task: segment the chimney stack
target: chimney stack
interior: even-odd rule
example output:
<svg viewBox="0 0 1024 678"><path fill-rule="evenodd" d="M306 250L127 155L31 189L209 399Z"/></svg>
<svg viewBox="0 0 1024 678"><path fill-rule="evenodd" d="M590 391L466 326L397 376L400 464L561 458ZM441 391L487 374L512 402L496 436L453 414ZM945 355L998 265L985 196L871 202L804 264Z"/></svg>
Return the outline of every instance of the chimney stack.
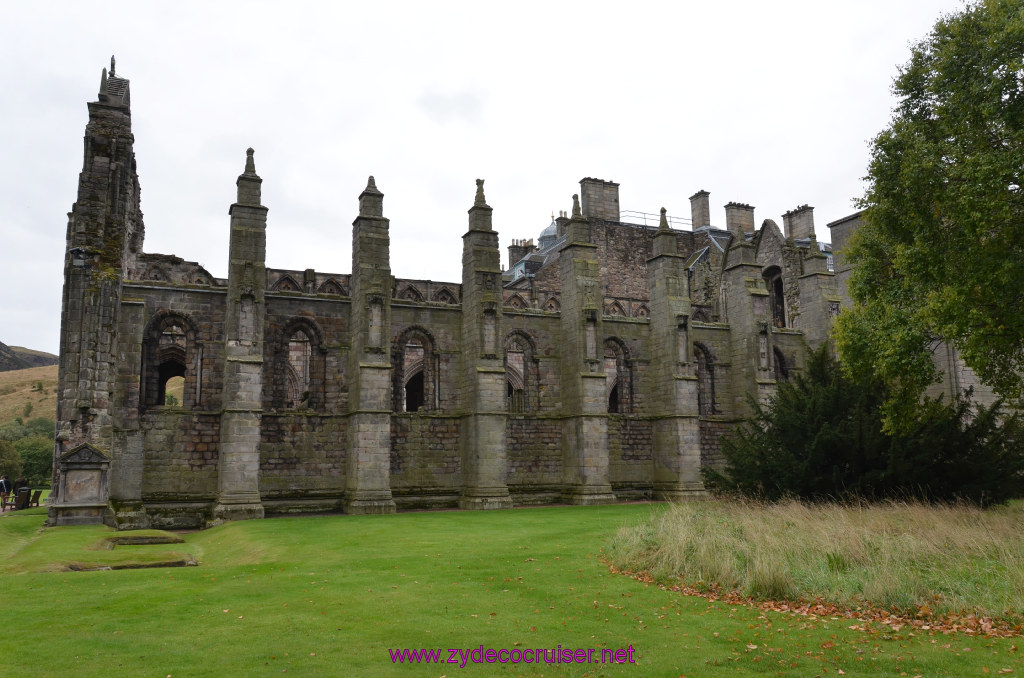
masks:
<svg viewBox="0 0 1024 678"><path fill-rule="evenodd" d="M693 229L710 226L710 220L709 191L701 190L690 197L691 207L691 220Z"/></svg>
<svg viewBox="0 0 1024 678"><path fill-rule="evenodd" d="M614 222L619 222L620 218L618 189L619 184L612 182L588 177L580 180L581 190L582 212L584 217Z"/></svg>
<svg viewBox="0 0 1024 678"><path fill-rule="evenodd" d="M741 241L745 241L745 233L754 233L754 207L750 205L736 202L731 202L725 205L727 230L737 239Z"/></svg>
<svg viewBox="0 0 1024 678"><path fill-rule="evenodd" d="M785 238L794 240L810 238L814 231L813 208L805 204L783 214Z"/></svg>

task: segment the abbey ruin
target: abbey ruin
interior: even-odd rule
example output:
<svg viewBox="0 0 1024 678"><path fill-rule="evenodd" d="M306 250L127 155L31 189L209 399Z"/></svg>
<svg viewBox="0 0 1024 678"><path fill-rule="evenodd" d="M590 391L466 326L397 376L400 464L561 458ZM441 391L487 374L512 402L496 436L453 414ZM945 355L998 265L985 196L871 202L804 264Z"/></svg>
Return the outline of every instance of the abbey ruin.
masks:
<svg viewBox="0 0 1024 678"><path fill-rule="evenodd" d="M230 214L230 261L227 279L215 278L201 264L146 251L130 114L129 81L104 70L97 101L91 102L77 199L69 215L63 296L58 424L50 524L104 522L120 527L189 527L290 512L384 513L423 507L499 508L551 502L593 504L640 498L677 499L703 493L699 469L719 461L719 437L749 411L748 395L765 398L802 363L805 346L823 343L842 301L842 265L835 272L830 248L815 239L812 207L802 206L757 227L752 206L733 202L725 206L725 229L713 226L708 192L693 194L690 223L621 214L616 183L585 177L568 209L534 240L513 240L505 270L482 181L467 186L467 219L460 282L403 279L392 274L387 209L372 176L357 199L350 273L266 268L267 220L252 149L248 150ZM857 215L830 225L838 243L856 226ZM182 402L168 406L167 383L183 378Z"/></svg>

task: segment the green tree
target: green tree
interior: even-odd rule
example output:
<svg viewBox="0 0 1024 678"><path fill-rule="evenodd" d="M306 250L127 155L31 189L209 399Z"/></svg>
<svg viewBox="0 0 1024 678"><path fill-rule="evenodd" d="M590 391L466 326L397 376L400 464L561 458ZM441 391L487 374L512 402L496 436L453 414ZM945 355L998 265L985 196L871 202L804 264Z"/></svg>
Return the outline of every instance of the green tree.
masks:
<svg viewBox="0 0 1024 678"><path fill-rule="evenodd" d="M1017 403L1024 395L1024 93L1024 4L1017 0L983 0L939 20L929 35L912 48L910 61L902 67L893 87L899 102L890 125L874 139L867 178L864 223L853 238L847 255L855 266L849 286L855 305L838 318L836 338L845 365L859 380L881 377L891 388L886 414L888 426L910 426L921 393L937 376L930 354L940 338L957 348L965 362L1002 395Z"/></svg>
<svg viewBox="0 0 1024 678"><path fill-rule="evenodd" d="M38 487L50 484L52 477L54 443L49 437L38 435L33 435L13 442L14 449L19 453L24 465L23 471L28 482L34 487Z"/></svg>
<svg viewBox="0 0 1024 678"><path fill-rule="evenodd" d="M0 475L7 475L11 482L18 477L23 471L23 462L20 454L11 442L4 440L0 440Z"/></svg>
<svg viewBox="0 0 1024 678"><path fill-rule="evenodd" d="M41 435L53 439L55 432L55 422L51 419L43 417L37 417L25 423L26 435Z"/></svg>

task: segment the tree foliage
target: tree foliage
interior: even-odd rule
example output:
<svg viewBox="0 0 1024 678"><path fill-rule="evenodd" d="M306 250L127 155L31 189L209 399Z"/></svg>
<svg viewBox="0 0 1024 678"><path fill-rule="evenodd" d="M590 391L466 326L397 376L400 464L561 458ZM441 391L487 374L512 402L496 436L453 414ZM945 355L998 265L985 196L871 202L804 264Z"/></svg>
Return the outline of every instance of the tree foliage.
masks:
<svg viewBox="0 0 1024 678"><path fill-rule="evenodd" d="M23 468L23 462L19 453L11 442L4 440L0 440L0 475L7 475L11 481L21 475Z"/></svg>
<svg viewBox="0 0 1024 678"><path fill-rule="evenodd" d="M52 478L54 447L53 440L45 436L33 435L14 442L13 446L20 456L23 463L23 472L28 482L34 487L38 487L49 484Z"/></svg>
<svg viewBox="0 0 1024 678"><path fill-rule="evenodd" d="M738 492L750 496L773 500L788 496L817 500L854 496L871 499L916 498L934 501L963 500L983 505L1024 495L1024 428L1018 415L1004 415L998 403L990 407L972 406L967 395L947 404L940 399L918 401L903 430L894 433L882 429L882 408L889 394L883 382L854 381L841 370L825 345L812 353L806 370L780 386L768 406L755 403L755 416L722 444L726 465L723 473L709 468L703 470L706 484L713 490Z"/></svg>
<svg viewBox="0 0 1024 678"><path fill-rule="evenodd" d="M34 418L26 422L19 418L0 426L0 470L5 469L12 480L22 473L33 487L49 486L52 478L55 424L53 420L43 417ZM11 471L15 466L18 471Z"/></svg>
<svg viewBox="0 0 1024 678"><path fill-rule="evenodd" d="M937 375L930 354L939 338L953 345L966 363L1001 395L1015 401L1024 395L1024 73L1024 5L1017 0L985 0L939 20L929 36L914 46L909 62L901 68L893 88L899 102L890 125L873 140L863 222L846 253L854 267L849 287L856 304L837 319L837 343L845 365L859 379L881 377L892 387L887 414L889 423L907 424L919 394Z"/></svg>

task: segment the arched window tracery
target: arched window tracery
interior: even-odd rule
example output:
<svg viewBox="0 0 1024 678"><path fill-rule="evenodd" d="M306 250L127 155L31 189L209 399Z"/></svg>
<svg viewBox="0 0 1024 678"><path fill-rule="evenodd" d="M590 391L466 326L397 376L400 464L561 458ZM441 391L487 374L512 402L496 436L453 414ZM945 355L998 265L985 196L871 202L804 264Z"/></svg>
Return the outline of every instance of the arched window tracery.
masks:
<svg viewBox="0 0 1024 678"><path fill-rule="evenodd" d="M190 408L198 405L198 376L201 359L201 348L196 340L194 325L190 319L181 314L168 311L158 311L143 332L143 354L141 372L140 409L163 406L167 403L168 381L182 379L182 394L179 406Z"/></svg>
<svg viewBox="0 0 1024 678"><path fill-rule="evenodd" d="M432 411L439 408L438 365L434 339L424 328L410 327L397 336L392 347L393 383L393 411L400 412Z"/></svg>

